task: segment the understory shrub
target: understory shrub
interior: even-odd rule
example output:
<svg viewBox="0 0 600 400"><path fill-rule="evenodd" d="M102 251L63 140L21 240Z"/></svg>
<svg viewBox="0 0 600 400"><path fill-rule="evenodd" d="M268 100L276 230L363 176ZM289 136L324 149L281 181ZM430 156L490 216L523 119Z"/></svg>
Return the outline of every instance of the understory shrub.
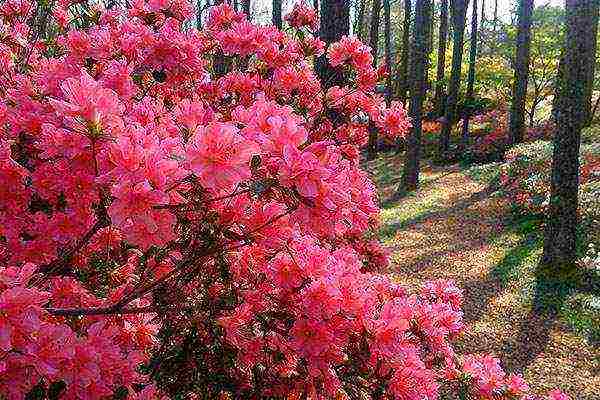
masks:
<svg viewBox="0 0 600 400"><path fill-rule="evenodd" d="M472 142L470 149L471 158L477 161L487 162L488 161L496 161L502 159L508 148L509 138L508 124L509 118L509 114L506 107L499 106L499 107L486 113L475 116L472 120L470 133ZM527 143L539 140L551 140L554 129L554 124L550 121L546 121L526 129L523 141Z"/></svg>
<svg viewBox="0 0 600 400"><path fill-rule="evenodd" d="M600 143L600 125L595 124L597 125L592 125L581 130L581 142L584 143Z"/></svg>
<svg viewBox="0 0 600 400"><path fill-rule="evenodd" d="M553 146L552 142L541 140L515 146L506 153L506 161L500 169L500 185L502 194L509 200L516 211L527 214L544 214L547 210L550 192L551 169ZM598 221L600 221L600 143L593 143L589 144L582 144L580 150L580 213L583 223L590 235L590 239L595 242L598 238Z"/></svg>
<svg viewBox="0 0 600 400"><path fill-rule="evenodd" d="M365 145L370 125L391 139L405 134L410 125L402 104L388 106L374 90L378 78L369 48L353 37L345 37L326 48L326 60L347 85L323 88L313 68L313 59L325 52L324 43L310 32L318 26L315 11L299 3L287 18L292 33L254 25L226 3L210 9L204 30L190 29L193 7L184 0L132 1L128 9L76 1L42 2L7 0L0 7L0 397L10 399L204 398L265 399L437 399L442 386L473 399L533 399L520 375L507 375L490 355L457 356L452 341L462 332L461 291L448 281L427 282L419 293L411 293L379 272L387 263L386 251L373 238L379 211L375 188L358 163L359 148ZM555 400L567 399L557 390L545 397Z"/></svg>

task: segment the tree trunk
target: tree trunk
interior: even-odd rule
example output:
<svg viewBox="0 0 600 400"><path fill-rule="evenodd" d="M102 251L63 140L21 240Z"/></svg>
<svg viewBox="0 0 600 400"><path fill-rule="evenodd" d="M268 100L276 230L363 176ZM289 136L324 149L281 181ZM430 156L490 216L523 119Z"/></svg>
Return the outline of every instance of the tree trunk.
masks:
<svg viewBox="0 0 600 400"><path fill-rule="evenodd" d="M589 12L590 8L598 9L600 0L566 0L566 9L567 27L563 61L564 73L558 81L559 88L557 105L559 109L557 123L557 130L555 135L552 168L552 177L548 216L545 229L544 248L537 275L551 279L571 277L576 270L576 236L578 217L579 159L580 136L585 116L584 108L588 69L586 63L582 62L582 54L589 54L590 42L587 37L593 29L594 16Z"/></svg>
<svg viewBox="0 0 600 400"><path fill-rule="evenodd" d="M386 92L385 96L386 100L388 107L391 101L392 93L392 81L391 77L392 59L392 54L391 23L390 19L391 17L391 13L390 0L383 0L384 14L384 22L385 56L385 61L388 71L386 82Z"/></svg>
<svg viewBox="0 0 600 400"><path fill-rule="evenodd" d="M486 20L485 7L485 0L482 0L481 11L481 20L480 25L483 30L484 26Z"/></svg>
<svg viewBox="0 0 600 400"><path fill-rule="evenodd" d="M588 6L585 12L588 13L590 20L590 30L586 35L586 39L590 42L586 44L587 54L581 54L581 60L586 60L586 79L584 105L584 126L590 125L592 121L592 101L593 87L596 63L597 38L598 32L598 27L599 11L597 2L587 2ZM584 7L586 2L582 2Z"/></svg>
<svg viewBox="0 0 600 400"><path fill-rule="evenodd" d="M321 0L320 38L328 45L339 40L342 37L349 34L350 21L349 16L348 0ZM337 85L342 87L345 83L344 75L342 70L331 67L326 60L325 54L317 59L317 71L323 86L326 89Z"/></svg>
<svg viewBox="0 0 600 400"><path fill-rule="evenodd" d="M320 17L321 12L320 14L319 0L314 0L313 3L313 7L318 18L319 17ZM316 37L320 37L319 29L317 27L317 29L314 33L314 34Z"/></svg>
<svg viewBox="0 0 600 400"><path fill-rule="evenodd" d="M273 10L272 19L273 25L280 29L282 28L282 0L273 0L272 3Z"/></svg>
<svg viewBox="0 0 600 400"><path fill-rule="evenodd" d="M377 65L378 54L379 34L380 11L381 9L381 0L373 0L372 7L371 19L369 40L369 44L372 50L373 58L373 66L376 67Z"/></svg>
<svg viewBox="0 0 600 400"><path fill-rule="evenodd" d="M466 101L463 121L461 147L461 152L464 156L469 147L469 120L471 116L471 109L473 104L475 71L477 53L478 31L477 0L473 0L472 7L471 36L470 34L470 51L467 89L465 97Z"/></svg>
<svg viewBox="0 0 600 400"><path fill-rule="evenodd" d="M530 58L531 29L532 15L534 4L534 0L520 0L518 12L518 26L516 54L514 63L515 67L515 71L513 87L513 99L511 109L509 129L509 135L511 144L520 143L523 141L525 129L525 105L527 92Z"/></svg>
<svg viewBox="0 0 600 400"><path fill-rule="evenodd" d="M440 21L438 39L438 54L436 78L435 101L434 100L435 108L435 113L438 117L443 115L445 103L444 86L447 37L448 31L448 0L441 0L440 8Z"/></svg>
<svg viewBox="0 0 600 400"><path fill-rule="evenodd" d="M377 67L378 50L379 28L379 20L381 5L381 0L373 0L371 17L370 38L369 43L372 50L373 58L373 66ZM368 152L368 159L370 160L374 159L377 153L377 131L371 123L369 129Z"/></svg>
<svg viewBox="0 0 600 400"><path fill-rule="evenodd" d="M196 23L196 27L199 31L200 30L202 29L202 17L201 19L202 13L202 0L197 0L197 4Z"/></svg>
<svg viewBox="0 0 600 400"><path fill-rule="evenodd" d="M421 147L423 103L425 97L426 89L427 72L429 64L429 55L430 47L428 42L430 34L432 13L432 0L417 0L416 3L412 51L411 57L412 61L410 74L411 84L410 92L411 98L409 112L413 124L408 140L408 144L407 151L402 178L402 186L399 190L409 191L414 190L418 187L419 179L419 170Z"/></svg>
<svg viewBox="0 0 600 400"><path fill-rule="evenodd" d="M242 3L242 10L247 16L248 20L252 19L251 18L251 0L243 0Z"/></svg>
<svg viewBox="0 0 600 400"><path fill-rule="evenodd" d="M410 84L408 75L409 55L410 21L411 23L411 0L404 0L404 20L403 25L402 50L400 67L398 71L399 79L398 78L399 84L398 97L405 103L406 103Z"/></svg>
<svg viewBox="0 0 600 400"><path fill-rule="evenodd" d="M360 40L364 40L364 21L367 1L366 0L362 0L360 3L360 7L358 11L358 15L356 21L356 25L355 29L356 35Z"/></svg>
<svg viewBox="0 0 600 400"><path fill-rule="evenodd" d="M450 140L450 134L453 126L456 121L457 111L457 107L460 85L461 72L466 14L468 4L468 0L451 0L450 4L453 29L453 46L452 65L448 95L445 108L445 115L440 136L439 150L441 158L445 159L448 155Z"/></svg>

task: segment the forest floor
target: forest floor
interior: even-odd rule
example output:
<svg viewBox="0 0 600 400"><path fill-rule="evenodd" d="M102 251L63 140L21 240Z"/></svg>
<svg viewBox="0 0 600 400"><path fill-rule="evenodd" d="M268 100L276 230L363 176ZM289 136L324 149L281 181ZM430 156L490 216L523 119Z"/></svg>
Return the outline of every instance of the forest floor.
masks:
<svg viewBox="0 0 600 400"><path fill-rule="evenodd" d="M367 167L379 189L382 212L381 238L392 253L391 275L408 286L417 286L428 280L442 278L454 280L464 291L464 318L468 328L456 347L462 353L491 353L500 359L507 372L522 373L534 391L539 393L558 387L567 392L575 400L600 400L600 349L591 344L566 323L564 316L534 310L534 293L537 289L534 269L543 247L538 221L533 218L515 218L502 198L496 195L486 175L493 166L465 170L457 165L440 167L423 165L420 189L398 200L391 200L400 179L402 157L389 154L370 162ZM562 301L578 301L571 298Z"/></svg>

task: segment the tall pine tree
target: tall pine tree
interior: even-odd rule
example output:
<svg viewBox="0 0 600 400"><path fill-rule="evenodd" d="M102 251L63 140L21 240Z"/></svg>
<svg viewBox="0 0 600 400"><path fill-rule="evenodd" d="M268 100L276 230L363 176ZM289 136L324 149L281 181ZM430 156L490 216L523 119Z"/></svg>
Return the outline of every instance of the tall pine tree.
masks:
<svg viewBox="0 0 600 400"><path fill-rule="evenodd" d="M468 0L451 0L450 5L453 30L453 43L452 66L448 94L445 107L445 113L440 136L439 148L440 158L445 159L448 157L450 138L450 134L457 117L457 106L460 87L462 62L464 42L464 35L466 19L466 15L468 4Z"/></svg>
<svg viewBox="0 0 600 400"><path fill-rule="evenodd" d="M408 144L402 179L402 185L398 192L415 190L418 187L421 151L423 104L426 92L427 74L429 63L429 58L430 46L428 42L430 34L432 13L432 0L417 0L415 7L415 18L411 57L412 61L410 75L411 86L410 91L411 96L409 112L413 124L408 140Z"/></svg>
<svg viewBox="0 0 600 400"><path fill-rule="evenodd" d="M461 140L461 153L464 154L468 150L469 140L469 122L471 115L471 110L474 100L474 90L475 72L477 52L478 36L478 29L477 0L473 0L472 7L471 33L470 38L470 47L469 68L468 72L466 96L465 95L466 105L464 112Z"/></svg>
<svg viewBox="0 0 600 400"><path fill-rule="evenodd" d="M376 66L378 58L379 30L381 0L372 0L371 26L370 29L370 39L369 43L372 50L373 58L373 65ZM377 131L373 124L370 124L369 129L368 152L368 159L372 160L375 158L377 151Z"/></svg>
<svg viewBox="0 0 600 400"><path fill-rule="evenodd" d="M562 61L562 68L557 84L557 129L555 133L549 210L545 230L543 254L538 267L538 277L542 277L545 281L562 281L573 276L577 272L576 259L576 236L578 221L579 156L581 130L585 122L586 112L585 107L588 79L588 66L582 59L582 54L589 54L593 45L587 36L597 28L598 19L594 16L598 13L600 0L566 0L567 31Z"/></svg>
<svg viewBox="0 0 600 400"><path fill-rule="evenodd" d="M512 102L510 115L509 134L511 143L519 143L523 141L525 129L525 103L526 99L528 82L530 58L531 29L533 6L534 0L520 0L518 10L518 22L517 45L514 65L515 67Z"/></svg>
<svg viewBox="0 0 600 400"><path fill-rule="evenodd" d="M320 29L320 38L328 45L339 40L344 36L349 34L350 21L349 4L348 0L321 0L321 6ZM322 55L317 61L317 71L322 83L324 87L328 88L334 86L344 86L344 77L342 73L329 65L326 59L326 55Z"/></svg>
<svg viewBox="0 0 600 400"><path fill-rule="evenodd" d="M444 85L445 77L446 53L448 26L448 0L441 0L440 7L440 20L438 36L438 47L437 64L436 77L435 98L434 102L435 108L435 112L437 116L443 116L445 105L445 83Z"/></svg>

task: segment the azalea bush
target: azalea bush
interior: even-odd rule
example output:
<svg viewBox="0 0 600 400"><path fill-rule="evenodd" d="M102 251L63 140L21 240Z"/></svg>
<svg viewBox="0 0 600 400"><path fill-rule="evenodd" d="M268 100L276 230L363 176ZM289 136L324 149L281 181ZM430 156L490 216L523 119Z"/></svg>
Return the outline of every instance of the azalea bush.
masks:
<svg viewBox="0 0 600 400"><path fill-rule="evenodd" d="M499 107L474 117L472 121L472 127L471 131L472 139L472 146L470 150L474 158L480 160L498 159L502 158L509 145L510 140L508 122L509 124L509 113L506 107L501 105ZM555 127L552 121L548 120L526 128L523 140L527 143L539 140L551 140Z"/></svg>
<svg viewBox="0 0 600 400"><path fill-rule="evenodd" d="M522 398L528 387L518 375L506 375L492 356L458 357L451 342L462 331L461 292L451 282L434 281L412 294L380 272L387 265L387 254L373 237L379 215L375 188L358 163L359 148L366 144L369 125L391 139L404 135L411 126L401 104L393 102L389 108L374 90L378 77L369 48L351 36L327 46L328 67L346 83L336 87L317 79L312 60L325 52L325 44L310 33L317 25L315 12L300 3L286 19L293 29L289 36L272 27L256 27L226 4L210 9L205 30L184 29L193 12L187 1L135 1L126 9L69 1L31 3L27 0L8 0L0 5L0 397L9 399L204 398L352 398L437 399L441 387L474 398ZM551 399L567 398L553 391Z"/></svg>

